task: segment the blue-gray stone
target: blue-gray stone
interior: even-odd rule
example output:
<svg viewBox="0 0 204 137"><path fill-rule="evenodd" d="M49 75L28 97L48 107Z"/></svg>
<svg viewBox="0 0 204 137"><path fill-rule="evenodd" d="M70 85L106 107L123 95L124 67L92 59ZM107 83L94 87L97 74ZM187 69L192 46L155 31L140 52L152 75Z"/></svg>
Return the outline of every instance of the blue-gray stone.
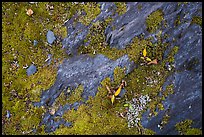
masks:
<svg viewBox="0 0 204 137"><path fill-rule="evenodd" d="M10 115L10 111L7 110L7 112L6 117L9 118L10 118L11 114Z"/></svg>
<svg viewBox="0 0 204 137"><path fill-rule="evenodd" d="M71 122L67 122L63 125L68 127L72 126L72 123Z"/></svg>
<svg viewBox="0 0 204 137"><path fill-rule="evenodd" d="M52 44L56 39L56 38L53 32L49 30L47 33L47 40L49 44Z"/></svg>
<svg viewBox="0 0 204 137"><path fill-rule="evenodd" d="M27 70L28 71L26 71L28 76L32 75L32 74L36 73L37 69L35 65L32 64Z"/></svg>
<svg viewBox="0 0 204 137"><path fill-rule="evenodd" d="M33 43L34 45L35 47L38 43L37 39L36 41L35 39Z"/></svg>

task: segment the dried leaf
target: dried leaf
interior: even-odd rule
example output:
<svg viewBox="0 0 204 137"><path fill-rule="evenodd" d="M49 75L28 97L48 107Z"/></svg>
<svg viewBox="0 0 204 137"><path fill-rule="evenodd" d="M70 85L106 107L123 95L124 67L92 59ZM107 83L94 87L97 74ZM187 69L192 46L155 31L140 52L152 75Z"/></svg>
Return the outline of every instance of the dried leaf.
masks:
<svg viewBox="0 0 204 137"><path fill-rule="evenodd" d="M145 58L147 54L146 47L143 51L143 55Z"/></svg>
<svg viewBox="0 0 204 137"><path fill-rule="evenodd" d="M154 64L158 64L157 59L154 59L154 60L148 63L147 64L147 65Z"/></svg>
<svg viewBox="0 0 204 137"><path fill-rule="evenodd" d="M115 96L113 95L111 99L112 105L115 99Z"/></svg>
<svg viewBox="0 0 204 137"><path fill-rule="evenodd" d="M128 112L124 112L120 113L120 115L122 118L126 118L125 117L127 113Z"/></svg>
<svg viewBox="0 0 204 137"><path fill-rule="evenodd" d="M118 96L121 90L121 85L117 90L114 95L117 96Z"/></svg>
<svg viewBox="0 0 204 137"><path fill-rule="evenodd" d="M122 80L122 84L120 84L124 87L127 86L127 82L124 80Z"/></svg>
<svg viewBox="0 0 204 137"><path fill-rule="evenodd" d="M34 12L30 9L28 9L26 13L27 15L31 16Z"/></svg>
<svg viewBox="0 0 204 137"><path fill-rule="evenodd" d="M109 87L106 85L106 89L107 89L109 93L112 93Z"/></svg>

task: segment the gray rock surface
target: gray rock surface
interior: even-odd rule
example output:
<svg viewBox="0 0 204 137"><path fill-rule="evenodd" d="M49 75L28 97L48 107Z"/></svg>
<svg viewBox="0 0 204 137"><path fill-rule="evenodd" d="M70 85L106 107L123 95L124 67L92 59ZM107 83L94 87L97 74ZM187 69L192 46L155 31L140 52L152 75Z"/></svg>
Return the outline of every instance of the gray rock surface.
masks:
<svg viewBox="0 0 204 137"><path fill-rule="evenodd" d="M38 43L38 41L36 40L35 41L34 39L33 44L35 47Z"/></svg>
<svg viewBox="0 0 204 137"><path fill-rule="evenodd" d="M26 71L27 75L29 76L37 72L37 68L33 63Z"/></svg>
<svg viewBox="0 0 204 137"><path fill-rule="evenodd" d="M56 38L53 32L49 30L48 29L47 36L47 40L49 44L52 44L56 39Z"/></svg>

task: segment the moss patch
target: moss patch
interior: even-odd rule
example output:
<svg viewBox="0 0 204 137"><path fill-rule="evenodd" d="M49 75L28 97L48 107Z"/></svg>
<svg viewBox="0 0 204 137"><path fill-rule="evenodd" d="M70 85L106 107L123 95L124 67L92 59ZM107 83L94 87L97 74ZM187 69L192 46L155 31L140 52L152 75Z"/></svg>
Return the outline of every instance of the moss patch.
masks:
<svg viewBox="0 0 204 137"><path fill-rule="evenodd" d="M163 18L164 12L163 14L162 10L157 10L153 12L147 17L146 21L147 29L147 31L151 32L149 33L154 33L157 29L161 28L161 22L165 19Z"/></svg>
<svg viewBox="0 0 204 137"><path fill-rule="evenodd" d="M184 121L180 121L182 122L176 124L175 126L177 130L178 130L181 135L202 135L202 130L200 129L195 128L191 128L191 123L192 125L193 121L188 119Z"/></svg>
<svg viewBox="0 0 204 137"><path fill-rule="evenodd" d="M192 19L191 24L196 24L201 26L202 28L202 17L196 16L195 15Z"/></svg>
<svg viewBox="0 0 204 137"><path fill-rule="evenodd" d="M84 90L82 85L79 85L75 90L71 92L71 95L68 100L69 103L73 103L77 101L78 102L82 100L81 95L83 91Z"/></svg>
<svg viewBox="0 0 204 137"><path fill-rule="evenodd" d="M68 6L68 8L73 4L69 3L58 3L40 2L32 4L25 2L17 3L19 2L3 2L2 5L2 65L2 101L3 105L2 110L2 116L6 116L6 110L9 110L11 113L11 118L6 120L6 122L3 126L3 134L31 134L30 131L38 125L42 115L43 111L41 111L41 108L37 109L30 106L32 101L39 101L41 93L45 90L49 88L54 82L56 77L57 67L66 56L63 50L61 49L62 45L60 42L61 38L66 36L64 28L66 27L62 27L65 20L71 16L75 12L66 12ZM47 30L52 30L57 37L57 39L52 46L48 45L46 37ZM33 62L37 67L37 72L30 76L26 76L26 71L25 66L30 66ZM45 61L49 55L47 54L52 54L52 61L49 67ZM33 15L29 16L26 14L26 10L30 8L34 11ZM34 40L37 40L38 42L36 46L33 45Z"/></svg>
<svg viewBox="0 0 204 137"><path fill-rule="evenodd" d="M125 2L114 2L116 6L117 7L116 12L120 15L124 14L127 10L127 7Z"/></svg>
<svg viewBox="0 0 204 137"><path fill-rule="evenodd" d="M80 22L84 24L85 25L89 25L93 19L95 19L100 13L100 4L98 4L95 2L88 2L84 4L80 4L80 8L79 9L81 10L78 10L78 13L80 16L78 20ZM84 11L85 12L84 14L86 15L80 15L83 14Z"/></svg>

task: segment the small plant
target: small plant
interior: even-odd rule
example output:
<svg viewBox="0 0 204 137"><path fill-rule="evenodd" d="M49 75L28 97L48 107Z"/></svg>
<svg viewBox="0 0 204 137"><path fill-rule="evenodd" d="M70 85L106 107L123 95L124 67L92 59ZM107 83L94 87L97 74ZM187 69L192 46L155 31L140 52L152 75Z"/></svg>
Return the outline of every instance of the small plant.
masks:
<svg viewBox="0 0 204 137"><path fill-rule="evenodd" d="M140 58L143 59L147 65L154 64L158 64L157 59L155 59L153 60L146 56L147 55L146 46L143 51L143 57Z"/></svg>
<svg viewBox="0 0 204 137"><path fill-rule="evenodd" d="M175 126L177 130L178 130L181 135L202 135L202 130L201 130L197 128L192 128L191 126L193 122L192 120L186 119L185 121L181 121L181 122L176 124Z"/></svg>
<svg viewBox="0 0 204 137"><path fill-rule="evenodd" d="M108 91L108 96L111 100L112 104L114 103L115 97L119 95L121 91L121 89L125 87L126 85L126 83L123 79L119 87L117 88L112 88L110 89L106 84L106 88Z"/></svg>

